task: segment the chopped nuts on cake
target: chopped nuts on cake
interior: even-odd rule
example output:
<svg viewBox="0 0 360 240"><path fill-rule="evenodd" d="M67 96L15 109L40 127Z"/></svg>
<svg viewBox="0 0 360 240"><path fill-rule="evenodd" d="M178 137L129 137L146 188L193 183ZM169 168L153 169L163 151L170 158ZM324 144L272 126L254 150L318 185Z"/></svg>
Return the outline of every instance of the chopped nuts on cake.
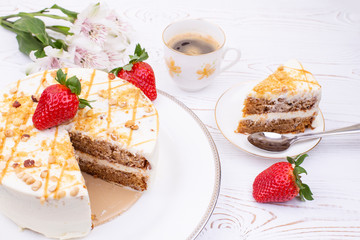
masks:
<svg viewBox="0 0 360 240"><path fill-rule="evenodd" d="M14 87L10 89L10 93L13 94L17 93L18 90L17 87Z"/></svg>
<svg viewBox="0 0 360 240"><path fill-rule="evenodd" d="M21 141L26 142L29 140L30 136L29 134L23 134L21 138Z"/></svg>
<svg viewBox="0 0 360 240"><path fill-rule="evenodd" d="M10 129L5 130L5 133L4 133L6 137L13 137L14 133L14 131Z"/></svg>
<svg viewBox="0 0 360 240"><path fill-rule="evenodd" d="M17 108L21 106L20 102L16 101L11 105L15 108Z"/></svg>

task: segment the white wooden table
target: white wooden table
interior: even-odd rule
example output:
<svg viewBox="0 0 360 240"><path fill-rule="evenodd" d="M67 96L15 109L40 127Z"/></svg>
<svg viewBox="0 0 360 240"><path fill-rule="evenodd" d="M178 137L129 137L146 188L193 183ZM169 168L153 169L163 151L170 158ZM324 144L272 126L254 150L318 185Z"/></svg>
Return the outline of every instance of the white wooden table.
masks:
<svg viewBox="0 0 360 240"><path fill-rule="evenodd" d="M150 57L148 61L155 70L158 88L176 97L194 111L206 125L216 143L221 160L222 172L222 183L220 196L214 213L197 239L360 239L360 134L324 138L318 146L309 152L310 157L303 164L310 174L302 179L312 187L315 200L310 202L301 202L295 199L282 204L257 204L252 197L252 182L256 175L264 169L277 161L250 155L233 146L225 139L217 128L214 117L215 102L225 90L237 83L248 80L263 79L279 65L292 58L300 60L308 71L313 73L323 88L323 95L320 106L325 118L326 130L360 123L360 1L314 1L310 0L296 1L275 0L247 1L230 0L214 1L204 0L200 1L188 0L177 1L159 0L147 1L143 0L125 1L108 0L106 3L117 10L136 29L135 36L149 51ZM211 86L201 91L193 93L185 92L177 88L169 77L164 64L161 37L162 31L170 22L187 18L204 18L220 25L227 34L227 46L239 48L242 52L242 58L234 67L218 76ZM14 34L0 28L0 71L2 76L11 75L16 79L24 75L24 65L30 61L18 51ZM33 11L48 7L55 3L72 10L80 11L91 1L55 0L0 0L0 16L19 11Z"/></svg>

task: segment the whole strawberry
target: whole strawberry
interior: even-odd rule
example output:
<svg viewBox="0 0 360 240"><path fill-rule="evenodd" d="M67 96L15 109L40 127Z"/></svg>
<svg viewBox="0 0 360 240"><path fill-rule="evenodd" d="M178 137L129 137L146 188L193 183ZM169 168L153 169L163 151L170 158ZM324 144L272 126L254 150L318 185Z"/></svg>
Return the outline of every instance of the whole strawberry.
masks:
<svg viewBox="0 0 360 240"><path fill-rule="evenodd" d="M303 173L307 174L306 170L300 166L300 165L308 155L304 153L303 155L299 155L294 159L290 157L287 157L288 162L279 162L274 164L259 174L255 179L253 186L253 196L256 201L261 203L268 202L283 202L288 201L292 199L299 194L301 200L313 200L311 191L308 185L302 183L300 174Z"/></svg>
<svg viewBox="0 0 360 240"><path fill-rule="evenodd" d="M130 60L128 64L122 67L116 68L110 71L120 78L126 80L142 90L145 95L153 102L157 97L155 78L154 72L151 66L148 63L142 62L148 58L148 54L145 50L141 48L140 44L137 44L134 53L134 55L130 55Z"/></svg>
<svg viewBox="0 0 360 240"><path fill-rule="evenodd" d="M81 93L81 85L79 79L75 76L72 77L66 80L66 76L60 68L55 79L61 84L55 84L47 87L42 93L40 98L36 109L34 114L32 118L34 126L39 130L42 130L50 128L65 122L73 118L76 114L79 107L83 108L87 106L91 107L88 101L83 99L79 99L78 95Z"/></svg>

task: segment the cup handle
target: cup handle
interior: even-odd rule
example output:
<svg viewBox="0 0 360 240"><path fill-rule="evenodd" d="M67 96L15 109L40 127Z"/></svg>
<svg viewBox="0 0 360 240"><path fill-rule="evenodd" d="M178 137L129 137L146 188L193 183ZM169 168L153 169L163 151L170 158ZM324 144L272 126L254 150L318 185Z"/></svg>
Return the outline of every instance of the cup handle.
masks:
<svg viewBox="0 0 360 240"><path fill-rule="evenodd" d="M241 56L241 54L240 50L239 50L235 48L227 48L223 53L222 59L223 58L224 60L225 55L230 51L235 51L236 53L236 58L231 62L225 66L220 69L220 72L224 72L225 71L231 67L235 64L237 63Z"/></svg>

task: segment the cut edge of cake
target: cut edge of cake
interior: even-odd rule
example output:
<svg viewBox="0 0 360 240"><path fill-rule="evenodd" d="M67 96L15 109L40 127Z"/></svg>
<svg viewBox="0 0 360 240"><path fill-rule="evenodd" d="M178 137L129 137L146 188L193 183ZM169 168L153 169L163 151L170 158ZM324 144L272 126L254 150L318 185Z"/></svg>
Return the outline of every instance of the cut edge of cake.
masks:
<svg viewBox="0 0 360 240"><path fill-rule="evenodd" d="M242 110L243 116L240 120L235 131L237 133L249 134L257 132L299 133L304 132L306 128L312 128L312 124L319 111L319 102L321 98L321 87L310 72L305 69L299 61L295 60L289 60L286 64L279 66L277 70L267 78L256 85L247 95L244 101Z"/></svg>
<svg viewBox="0 0 360 240"><path fill-rule="evenodd" d="M68 123L43 131L36 130L32 124L31 117L42 90L48 86L56 83L54 79L56 70L45 71L28 76L11 84L1 92L1 106L5 104L0 116L0 129L3 133L0 137L0 211L22 228L27 228L43 234L47 237L65 239L84 236L90 232L92 224L89 196L82 176L76 158L90 159L71 146L71 135L83 134L87 131L92 141L98 140L110 143L97 149L100 150L106 148L110 156L98 155L90 160L114 169L115 174L132 173L135 184L104 179L141 191L146 190L154 174L150 174L156 167L157 157L155 156L158 146L157 140L159 127L158 113L152 102L137 88L124 80L118 78L112 79L105 72L92 69L69 69L64 70L70 77L74 75L78 76L82 84L83 89L81 97L92 100L95 95L98 101L92 104L95 109L86 109L78 111L77 119ZM104 123L102 129L98 132L99 138L91 134L92 129L76 129L76 121L82 120L91 126L95 122L100 120ZM28 144L33 142L34 136L39 137L38 146L30 151ZM49 151L38 155L32 150L47 147ZM122 154L129 156L124 160L113 158L117 154ZM64 154L68 157L62 163L58 157ZM117 95L120 88L125 90L124 96ZM114 124L109 123L107 116L111 116ZM93 175L100 175L92 168ZM129 100L124 104L124 97ZM126 134L126 140L121 138ZM124 111L118 115L117 111ZM122 118L126 114L129 118ZM145 136L141 137L145 129ZM20 106L14 102L20 102Z"/></svg>

